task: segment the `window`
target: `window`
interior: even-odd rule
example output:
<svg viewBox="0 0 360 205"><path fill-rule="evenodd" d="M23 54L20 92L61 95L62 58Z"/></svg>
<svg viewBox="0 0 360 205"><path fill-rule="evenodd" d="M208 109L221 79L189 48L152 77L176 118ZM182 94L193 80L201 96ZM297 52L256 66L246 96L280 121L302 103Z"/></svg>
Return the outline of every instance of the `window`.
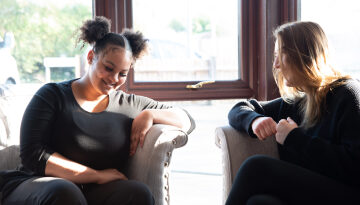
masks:
<svg viewBox="0 0 360 205"><path fill-rule="evenodd" d="M133 26L135 30L142 31L149 40L150 46L150 55L146 56L135 65L134 82L164 81L168 82L189 81L195 81L236 80L240 78L239 73L239 10L238 6L239 2L234 0L221 4L214 0L185 0L155 0L151 1L133 0Z"/></svg>
<svg viewBox="0 0 360 205"><path fill-rule="evenodd" d="M0 83L14 84L25 83L41 83L53 81L61 81L79 77L80 73L80 66L77 66L84 51L77 47L75 43L76 37L75 32L84 20L92 17L92 1L70 0L64 0L60 1L52 0L2 0L0 6L0 14L2 17L0 20L0 57L2 64L0 71ZM58 59L58 62L62 62L62 59L75 59L77 63L63 65L61 64L52 64L52 68L46 69L44 61L48 58Z"/></svg>
<svg viewBox="0 0 360 205"><path fill-rule="evenodd" d="M9 122L20 122L24 111L31 97L41 86L44 82L57 82L72 79L80 76L82 67L81 64L82 55L85 51L75 44L76 37L74 33L83 22L86 19L92 18L92 1L72 0L64 0L60 1L54 0L2 0L0 4L0 60L1 64L0 69L0 95L7 99L15 97L20 100L13 101L11 106L1 100L3 111L6 115ZM0 144L2 143L10 145L15 144L19 144L20 128L20 123L9 124L11 130L9 139L0 139ZM3 135L4 127L0 127L1 137ZM0 126L3 124L0 119Z"/></svg>
<svg viewBox="0 0 360 205"><path fill-rule="evenodd" d="M231 0L226 4L220 4L216 1L205 1L201 0L191 1L165 1L161 0L149 1L134 0L125 2L126 5L131 4L131 27L142 31L150 40L150 55L139 61L135 66L134 72L129 74L128 91L161 100L185 100L202 99L233 98L236 94L249 97L253 94L248 82L247 72L242 72L240 53L240 0ZM189 89L188 86L196 84L203 81L212 82L199 89ZM224 22L227 22L229 26L225 26ZM236 92L242 88L243 92ZM216 8L217 12L212 12Z"/></svg>
<svg viewBox="0 0 360 205"><path fill-rule="evenodd" d="M324 30L328 38L332 57L334 57L335 68L341 71L345 74L351 75L355 78L360 78L360 58L359 60L360 52L359 48L360 46L360 27L358 21L360 17L360 2L356 0L338 1L333 1L319 0L315 1L307 0L301 0L301 19L317 22ZM318 10L326 4L326 9Z"/></svg>
<svg viewBox="0 0 360 205"><path fill-rule="evenodd" d="M273 48L272 32L275 27L284 22L297 19L297 0L269 1L233 0L224 2L214 1L206 1L203 7L191 5L200 4L204 1L176 1L172 0L170 5L167 1L115 0L95 0L95 15L101 15L112 19L112 27L114 32L120 32L124 28L138 28L152 39L153 44L160 44L160 41L167 41L161 50L170 50L175 53L179 50L186 50L187 59L198 59L196 60L183 60L179 62L170 58L173 54L166 53L168 59L163 61L155 58L161 58L163 51L155 51L147 67L144 62L138 62L135 73L131 70L128 76L127 84L124 89L129 92L150 97L159 100L188 100L211 99L244 98L254 97L261 100L272 99L278 95L271 71ZM215 46L219 51L194 46L194 42L202 43L194 38L201 35L193 35L192 22L199 18L204 18L209 20L211 26L200 27L204 32L209 28L214 32L215 40L205 44ZM237 28L236 33L234 28L229 29L230 32L225 32L228 40L223 41L233 41L230 50L235 52L225 56L221 49L226 49L227 42L218 47L220 33L233 25ZM215 80L214 83L206 85L199 89L188 89L186 85L193 85L204 80ZM166 27L171 28L174 33L176 29L178 34L165 37L159 35L165 33ZM198 68L185 74L189 76L182 77L189 64L198 64ZM169 72L158 74L153 72L151 67L162 68ZM158 19L165 14L170 12L171 16L165 16L161 22L148 20ZM226 8L230 10L218 19L215 13L223 13ZM157 28L161 26L161 31L146 29L152 25ZM177 10L184 11L182 15L178 15ZM219 73L225 73L230 69L230 74L223 75ZM211 54L207 55L202 54L201 50ZM141 72L146 73L147 77L141 76ZM232 5L231 9L222 4ZM193 37L187 40L186 34ZM153 45L153 50L157 49L157 45ZM229 57L231 60L220 60ZM192 12L196 7L198 12ZM238 40L233 40L235 34ZM201 56L205 56L204 60L200 58ZM172 73L173 77L167 77ZM216 51L220 55L215 55ZM186 14L188 11L191 15Z"/></svg>
<svg viewBox="0 0 360 205"><path fill-rule="evenodd" d="M217 18L216 14L211 14L212 10L205 8L210 6L215 7L217 12L212 13L223 13L220 9L226 10L226 6L222 6L220 2L216 1L211 1L204 3L204 9L198 6L187 6L187 2L192 5L193 1L172 1L170 5L163 2L159 8L155 7L160 1L139 1L141 6L145 5L144 14L137 22L135 18L141 10L137 10L135 0L117 0L105 1L97 0L95 3L95 15L103 15L113 20L113 31L117 32L121 32L122 28L141 28L145 34L155 41L166 41L165 45L162 50L168 49L172 46L171 50L186 50L185 56L189 59L183 61L179 69L177 61L165 60L161 67L174 72L166 72L169 74L179 72L183 74L188 64L198 64L198 70L200 74L195 74L193 70L188 75L192 77L182 77L176 74L176 78L165 78L155 74L151 77L137 77L137 72L148 69L148 75L152 68L139 67L143 62L138 62L139 70L134 72L129 72L126 91L147 96L159 100L186 100L209 99L219 99L249 97L253 97L257 95L258 84L257 79L258 75L253 75L253 71L257 72L256 68L257 64L250 64L249 61L257 61L255 56L250 57L241 54L254 45L255 39L249 42L247 37L243 36L252 25L254 22L248 17L249 7L254 12L253 2L248 0L238 0L226 1L232 6L229 12L234 19L226 15L220 18L225 21L220 23L211 18ZM219 37L222 25L227 30L226 22L231 24L237 29L231 28L229 34L224 41L233 41L231 48L235 52L227 56L222 52L217 56L212 53L215 50L209 50L202 48L205 54L202 54L200 47L195 47L196 38L194 36L202 36L200 35L192 35L194 38L187 39L183 36L193 34L192 26L192 22L196 22L198 18L205 18L211 20L213 26L199 27L201 32L206 33L209 28L219 28L219 32L215 33ZM175 5L182 5L177 8L184 11L189 8L193 9L198 8L199 17L195 13L191 16L184 13L185 17L177 16L176 12L170 17L171 19L162 25L166 26L171 25L179 31L177 36L181 36L169 40L146 32L146 24L151 22L142 23L142 18L151 19L152 15L144 15L154 10L161 16L164 12L170 12L175 9L170 6ZM208 84L199 89L188 89L186 85L192 85L200 82L204 80L212 80L214 79L216 83ZM228 67L232 69L230 77L221 77L220 72L225 73ZM214 40L213 43L205 44L206 46L215 45L221 40ZM151 66L157 66L157 59L152 59ZM201 4L202 1L197 0L193 4ZM231 60L219 60L224 59L229 56ZM182 20L186 17L189 17L188 21ZM202 9L206 11L203 16ZM184 33L181 29L189 31ZM205 55L206 52L210 53L209 56ZM230 19L229 22L222 18ZM212 54L217 59L211 58ZM178 80L182 78L188 81ZM217 27L217 24L224 24ZM161 54L154 54L155 57ZM196 60L187 60L192 58ZM202 55L205 59L201 59Z"/></svg>

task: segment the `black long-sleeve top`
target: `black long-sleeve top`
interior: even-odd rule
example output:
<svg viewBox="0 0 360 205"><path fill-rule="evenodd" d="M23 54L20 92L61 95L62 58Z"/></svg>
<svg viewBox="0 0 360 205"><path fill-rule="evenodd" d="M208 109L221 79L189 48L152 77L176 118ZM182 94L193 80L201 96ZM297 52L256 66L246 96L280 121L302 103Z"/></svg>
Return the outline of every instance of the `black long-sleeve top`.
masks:
<svg viewBox="0 0 360 205"><path fill-rule="evenodd" d="M279 149L280 159L296 164L321 174L343 182L346 184L360 188L360 102L360 83L355 80L348 80L345 84L331 90L326 97L325 113L314 127L306 129L299 127L294 129L289 133L282 146L278 145ZM245 100L238 103L231 109L228 116L230 125L240 131L246 131L250 136L255 137L251 127L252 122L258 117L266 116L271 117L277 122L288 117L292 118L299 126L302 121L302 117L299 105L299 101L291 104L286 102L283 99L279 98L274 100L266 102L259 102L255 100Z"/></svg>
<svg viewBox="0 0 360 205"><path fill-rule="evenodd" d="M48 157L56 151L71 160L92 168L97 169L116 168L121 169L126 162L129 154L130 135L132 120L143 110L149 108L159 109L168 107L149 99L127 94L123 92L114 92L109 95L109 105L103 112L95 113L91 113L84 110L79 106L73 94L71 87L71 80L63 83L52 83L44 85L34 96L30 102L24 114L21 126L20 137L20 155L24 167L41 176L45 175L45 168Z"/></svg>
<svg viewBox="0 0 360 205"><path fill-rule="evenodd" d="M32 171L35 175L44 176L46 163L50 155L57 152L71 160L98 170L110 168L118 168L121 172L123 167L126 163L129 155L130 135L133 119L142 111L146 109L166 109L171 107L145 97L125 93L121 91L112 92L109 96L109 103L107 107L104 111L96 113L87 112L79 106L73 94L71 87L72 80L60 83L50 83L43 86L34 96L30 102L24 114L21 126L20 137L20 156L23 164L26 169Z"/></svg>

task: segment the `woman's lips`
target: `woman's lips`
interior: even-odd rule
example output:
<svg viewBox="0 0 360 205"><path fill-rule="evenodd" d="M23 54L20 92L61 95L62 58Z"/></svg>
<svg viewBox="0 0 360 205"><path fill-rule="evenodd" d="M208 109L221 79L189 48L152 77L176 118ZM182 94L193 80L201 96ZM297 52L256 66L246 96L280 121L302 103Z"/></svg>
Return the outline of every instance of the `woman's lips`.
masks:
<svg viewBox="0 0 360 205"><path fill-rule="evenodd" d="M104 80L102 80L105 85L105 87L109 89L113 89L115 85L115 84L106 83Z"/></svg>

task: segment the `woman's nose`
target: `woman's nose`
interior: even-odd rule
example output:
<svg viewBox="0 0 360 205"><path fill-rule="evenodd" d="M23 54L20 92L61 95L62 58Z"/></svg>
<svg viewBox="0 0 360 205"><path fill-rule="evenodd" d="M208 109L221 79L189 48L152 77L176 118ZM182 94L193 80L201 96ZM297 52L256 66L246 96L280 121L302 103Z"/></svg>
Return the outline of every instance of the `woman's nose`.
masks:
<svg viewBox="0 0 360 205"><path fill-rule="evenodd" d="M119 75L118 74L114 74L110 76L111 82L113 83L117 83L119 80Z"/></svg>
<svg viewBox="0 0 360 205"><path fill-rule="evenodd" d="M279 69L280 67L280 63L278 55L277 57L276 55L274 61L273 66L274 68Z"/></svg>

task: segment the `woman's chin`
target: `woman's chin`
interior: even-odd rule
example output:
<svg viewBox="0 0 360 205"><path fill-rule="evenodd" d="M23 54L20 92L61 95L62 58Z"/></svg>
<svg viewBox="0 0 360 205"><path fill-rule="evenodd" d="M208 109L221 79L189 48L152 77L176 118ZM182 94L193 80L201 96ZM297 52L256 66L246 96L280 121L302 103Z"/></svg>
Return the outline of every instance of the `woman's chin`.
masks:
<svg viewBox="0 0 360 205"><path fill-rule="evenodd" d="M114 91L114 90L115 89L111 88L104 87L100 89L101 94L103 95L107 95Z"/></svg>
<svg viewBox="0 0 360 205"><path fill-rule="evenodd" d="M104 94L108 95L116 90L114 89L110 89L105 91L104 90Z"/></svg>

